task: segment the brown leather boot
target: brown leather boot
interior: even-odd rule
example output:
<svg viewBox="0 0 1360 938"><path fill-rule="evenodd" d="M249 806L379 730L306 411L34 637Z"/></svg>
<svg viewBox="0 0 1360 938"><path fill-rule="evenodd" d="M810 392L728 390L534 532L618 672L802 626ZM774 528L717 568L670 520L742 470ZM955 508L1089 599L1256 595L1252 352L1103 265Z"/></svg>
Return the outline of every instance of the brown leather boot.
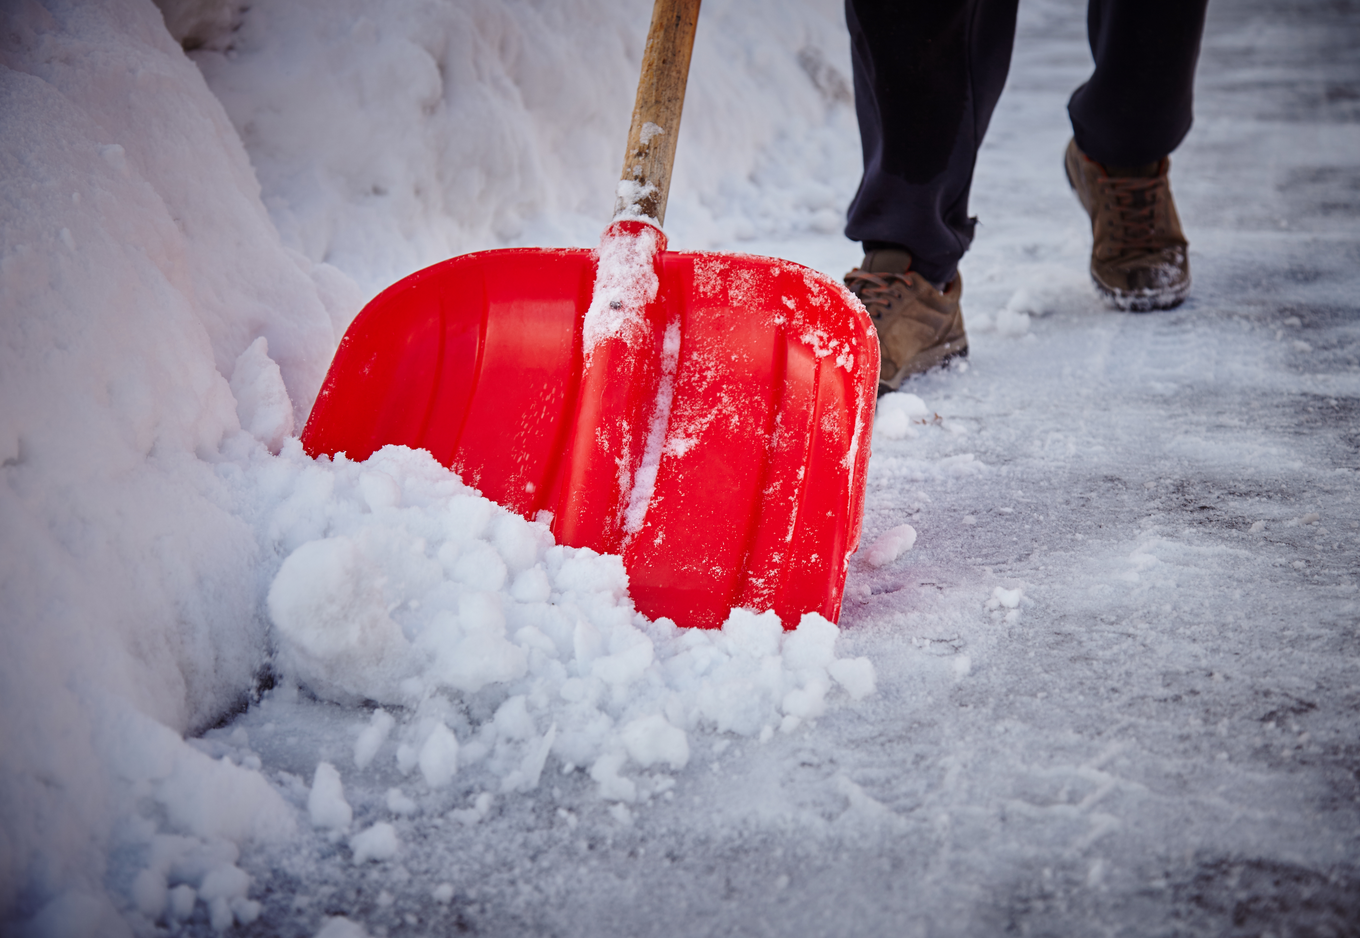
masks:
<svg viewBox="0 0 1360 938"><path fill-rule="evenodd" d="M1079 150L1073 139L1067 147L1065 158L1066 177L1091 218L1094 241L1090 272L1097 287L1120 309L1138 312L1176 307L1186 298L1191 284L1186 242L1176 210L1168 181L1169 157L1140 167L1114 167L1096 163Z"/></svg>
<svg viewBox="0 0 1360 938"><path fill-rule="evenodd" d="M968 346L960 305L962 282L959 274L942 292L910 269L911 255L901 250L878 250L867 253L861 266L847 273L844 279L847 286L864 304L877 330L881 354L879 394L897 390L906 378L946 364L953 358L966 356Z"/></svg>

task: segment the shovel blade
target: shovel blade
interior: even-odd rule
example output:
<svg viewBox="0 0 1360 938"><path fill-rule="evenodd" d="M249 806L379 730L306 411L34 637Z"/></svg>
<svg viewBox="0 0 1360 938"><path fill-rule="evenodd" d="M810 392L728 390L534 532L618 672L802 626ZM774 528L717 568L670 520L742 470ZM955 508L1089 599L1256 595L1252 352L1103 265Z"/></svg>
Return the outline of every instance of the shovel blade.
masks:
<svg viewBox="0 0 1360 938"><path fill-rule="evenodd" d="M790 629L809 611L837 621L849 556L858 545L879 361L875 334L863 307L838 282L797 264L742 254L658 252L658 296L647 305L642 342L583 347L583 319L592 299L597 256L588 250L510 249L460 256L415 273L376 297L357 317L341 342L303 433L305 451L361 460L388 443L425 449L487 497L532 520L547 511L558 543L622 554L636 608L651 618L667 617L682 626L719 627L732 608L773 609Z"/></svg>

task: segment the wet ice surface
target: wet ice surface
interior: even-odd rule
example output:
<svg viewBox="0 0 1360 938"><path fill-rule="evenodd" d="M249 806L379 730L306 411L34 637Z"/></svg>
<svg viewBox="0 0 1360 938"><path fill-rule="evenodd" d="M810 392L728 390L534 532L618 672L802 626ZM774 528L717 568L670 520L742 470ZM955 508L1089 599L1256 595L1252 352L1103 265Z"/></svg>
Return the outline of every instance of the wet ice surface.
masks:
<svg viewBox="0 0 1360 938"><path fill-rule="evenodd" d="M1086 282L1087 225L1061 174L1065 97L1088 71L1081 16L1072 4L1026 5L1010 81L980 160L972 210L984 220L964 271L972 352L967 366L910 383L930 411L902 433L879 433L871 462L864 544L905 522L918 532L914 547L883 567L853 562L839 652L873 659L878 692L768 741L699 731L673 788L624 815L597 796L596 782L551 760L534 794L486 799L461 775L437 796L401 774L387 750L360 770L353 750L370 712L275 693L201 741L211 754L256 755L282 794L302 811L319 761L337 765L355 820L344 837L304 823L296 840L241 855L263 915L240 934L314 934L326 917L344 915L376 934L1110 934L1351 934L1360 918L1360 673L1360 509L1355 500L1360 459L1360 237L1357 233L1360 69L1352 53L1360 27L1355 11L1240 3L1213 6L1200 74L1197 128L1174 158L1173 184L1191 243L1195 290L1183 308L1138 316L1106 310ZM394 856L357 863L348 834L391 823L398 843ZM838 273L855 255L834 238L800 242L788 255ZM201 917L185 931L210 933Z"/></svg>

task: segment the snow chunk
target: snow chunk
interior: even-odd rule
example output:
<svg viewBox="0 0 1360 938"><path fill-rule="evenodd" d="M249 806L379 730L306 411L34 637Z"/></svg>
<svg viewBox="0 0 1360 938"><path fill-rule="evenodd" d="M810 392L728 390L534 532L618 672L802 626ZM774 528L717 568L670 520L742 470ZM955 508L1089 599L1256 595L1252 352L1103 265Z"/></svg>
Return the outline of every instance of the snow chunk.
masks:
<svg viewBox="0 0 1360 938"><path fill-rule="evenodd" d="M440 788L448 785L458 768L459 744L453 732L441 722L434 727L419 753L418 764L426 783L432 788Z"/></svg>
<svg viewBox="0 0 1360 938"><path fill-rule="evenodd" d="M637 787L633 781L618 774L629 756L623 752L611 752L598 758L590 769L590 777L599 784L599 794L602 799L621 802L634 802L637 796Z"/></svg>
<svg viewBox="0 0 1360 938"><path fill-rule="evenodd" d="M292 434L294 428L293 405L289 398L279 366L269 357L267 339L260 335L236 359L230 383L242 428L252 435L276 454L281 450L284 439Z"/></svg>
<svg viewBox="0 0 1360 938"><path fill-rule="evenodd" d="M781 703L781 708L785 715L793 717L799 722L820 717L825 711L825 696L829 688L828 682L820 676L811 679L802 687L795 688L787 693ZM800 723L795 722L786 724L789 732Z"/></svg>
<svg viewBox="0 0 1360 938"><path fill-rule="evenodd" d="M373 760L382 744L387 738L396 721L393 717L381 708L374 712L369 725L362 730L356 740L354 748L354 758L356 766L361 769L366 768Z"/></svg>
<svg viewBox="0 0 1360 938"><path fill-rule="evenodd" d="M211 902L218 899L229 899L246 896L249 888L250 878L245 872L233 864L225 864L215 868L204 877L198 889L198 896L206 902Z"/></svg>
<svg viewBox="0 0 1360 938"><path fill-rule="evenodd" d="M688 763L690 752L687 737L684 731L671 725L664 715L653 714L632 721L623 727L620 736L630 758L643 767L650 767L659 762L665 762L678 771Z"/></svg>
<svg viewBox="0 0 1360 938"><path fill-rule="evenodd" d="M828 674L844 688L852 699L858 701L873 693L876 686L876 675L871 661L866 656L850 659L837 659L829 664Z"/></svg>
<svg viewBox="0 0 1360 938"><path fill-rule="evenodd" d="M591 673L607 684L618 687L625 687L639 680L654 660L653 644L643 635L634 630L637 640L619 652L596 659L591 664Z"/></svg>
<svg viewBox="0 0 1360 938"><path fill-rule="evenodd" d="M756 658L767 658L778 654L784 633L783 625L773 612L757 613L742 608L733 611L722 627L722 634L733 654Z"/></svg>
<svg viewBox="0 0 1360 938"><path fill-rule="evenodd" d="M352 836L348 842L353 853L353 860L356 865L361 865L371 860L388 860L394 858L399 848L399 839L394 827L386 822L378 822L365 830Z"/></svg>
<svg viewBox="0 0 1360 938"><path fill-rule="evenodd" d="M537 788L544 768L557 734L555 723L542 738L534 742L526 748L523 758L518 768L511 771L503 778L501 788L502 792L517 791L530 791Z"/></svg>
<svg viewBox="0 0 1360 938"><path fill-rule="evenodd" d="M917 435L917 430L911 426L911 420L904 411L894 409L890 410L880 410L877 415L874 426L874 436L889 440L899 440Z"/></svg>
<svg viewBox="0 0 1360 938"><path fill-rule="evenodd" d="M186 884L181 884L168 891L168 911L170 919L177 922L185 921L192 917L194 907L197 900L197 893L194 888Z"/></svg>
<svg viewBox="0 0 1360 938"><path fill-rule="evenodd" d="M1015 609L1019 606L1023 596L1023 589L1018 587L1013 589L1007 589L999 586L994 588L986 606L989 610L1001 608Z"/></svg>
<svg viewBox="0 0 1360 938"><path fill-rule="evenodd" d="M835 659L834 647L839 636L839 628L818 614L809 612L803 615L797 629L784 637L783 656L785 665L793 670L824 669Z"/></svg>
<svg viewBox="0 0 1360 938"><path fill-rule="evenodd" d="M143 869L134 878L131 891L134 904L141 913L153 921L160 919L165 910L169 895L169 891L166 877L162 872L152 869Z"/></svg>
<svg viewBox="0 0 1360 938"><path fill-rule="evenodd" d="M438 614L417 640L416 647L432 660L426 673L440 684L468 693L474 693L489 684L509 682L523 676L527 668L527 652L507 639L505 619L498 593L478 592L463 595L457 617L447 613Z"/></svg>
<svg viewBox="0 0 1360 938"><path fill-rule="evenodd" d="M248 840L277 841L290 837L295 828L292 812L280 796L258 772L235 765L225 759L214 760L193 748L178 744L174 751L171 772L154 787L156 799L162 804L170 821L180 829L203 838L222 838L238 843Z"/></svg>
<svg viewBox="0 0 1360 938"><path fill-rule="evenodd" d="M261 908L260 904L247 898L250 876L233 864L225 864L214 869L205 876L198 890L198 895L208 906L209 920L213 929L220 932L231 928L234 923L249 924L258 918Z"/></svg>
<svg viewBox="0 0 1360 938"><path fill-rule="evenodd" d="M449 817L466 826L472 826L478 823L488 815L494 800L490 792L481 792L475 797L472 808L454 810L449 812Z"/></svg>
<svg viewBox="0 0 1360 938"><path fill-rule="evenodd" d="M911 524L901 524L890 529L879 536L870 547L865 556L866 562L874 567L882 567L891 563L914 546L917 538L917 533Z"/></svg>
<svg viewBox="0 0 1360 938"><path fill-rule="evenodd" d="M405 709L377 711L356 734L355 765L370 767L394 736L396 766L404 775L416 772L432 790L448 789L457 774L480 772L473 783L489 796L533 791L553 757L568 771L587 765L603 799L633 804L659 793L652 782L628 777L629 769L685 768L695 729L750 736L794 727L825 712L830 688L843 685L852 697L873 690L869 663L836 668L837 627L813 614L788 633L774 612L734 609L720 630L680 630L667 621L649 622L633 609L621 557L553 545L545 525L525 520L477 496L424 452L389 446L359 465L340 458L327 462L286 455L292 476L274 520L279 540L293 548L270 589L281 670L319 695L343 702L386 693L404 702ZM359 654L354 623L345 616L367 618L407 655L395 672L385 654ZM364 478L389 478L393 507L374 512ZM397 791L386 798L387 809L398 816L419 810L413 800ZM476 812L457 816L474 824Z"/></svg>
<svg viewBox="0 0 1360 938"><path fill-rule="evenodd" d="M314 938L369 938L368 932L362 925L342 916L327 918L320 930L315 934Z"/></svg>
<svg viewBox="0 0 1360 938"><path fill-rule="evenodd" d="M418 809L416 802L404 794L400 788L391 788L386 792L385 801L388 810L395 814L407 816L414 814Z"/></svg>
<svg viewBox="0 0 1360 938"><path fill-rule="evenodd" d="M878 399L875 412L875 433L883 436L888 439L900 439L916 435L916 430L910 425L915 421L922 421L930 416L931 411L922 399L914 394L903 392L891 392Z"/></svg>
<svg viewBox="0 0 1360 938"><path fill-rule="evenodd" d="M304 543L284 561L270 589L266 603L280 639L280 655L284 667L323 695L354 702L364 698L401 701L400 681L410 671L410 649L401 629L389 616L377 582L381 574L352 538L341 536Z"/></svg>
<svg viewBox="0 0 1360 938"><path fill-rule="evenodd" d="M340 775L332 764L325 762L319 762L315 771L313 782L307 798L307 807L309 816L314 826L341 830L348 829L352 819L352 809L345 799Z"/></svg>

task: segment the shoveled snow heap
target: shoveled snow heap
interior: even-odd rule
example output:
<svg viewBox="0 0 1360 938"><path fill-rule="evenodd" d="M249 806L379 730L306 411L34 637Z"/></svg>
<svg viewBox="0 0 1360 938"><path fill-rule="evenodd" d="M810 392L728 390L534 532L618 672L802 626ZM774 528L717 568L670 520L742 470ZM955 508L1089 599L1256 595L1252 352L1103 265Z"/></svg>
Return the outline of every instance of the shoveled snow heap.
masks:
<svg viewBox="0 0 1360 938"><path fill-rule="evenodd" d="M786 634L775 614L734 610L721 631L681 630L665 618L652 622L633 610L620 557L555 545L546 524L529 522L481 497L423 452L388 446L363 463L310 461L294 449L268 471L287 480L270 529L289 553L267 594L282 675L326 699L348 704L367 700L402 708L400 722L383 715L357 743L356 762L366 764L390 731L397 734L395 757L402 772L418 771L427 785L442 788L458 770L491 774L501 792L533 789L550 754L565 765L588 767L604 798L632 803L651 769L683 769L689 758L688 733L699 727L765 738L820 715L836 692L858 700L874 688L870 662L835 658L838 629L817 614L806 614L797 630Z"/></svg>

